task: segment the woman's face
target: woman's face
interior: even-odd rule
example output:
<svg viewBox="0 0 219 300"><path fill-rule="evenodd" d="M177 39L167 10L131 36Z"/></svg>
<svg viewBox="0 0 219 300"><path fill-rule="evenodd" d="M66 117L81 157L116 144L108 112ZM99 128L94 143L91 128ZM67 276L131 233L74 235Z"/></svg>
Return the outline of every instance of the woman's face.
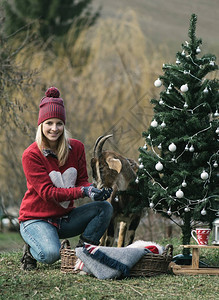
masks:
<svg viewBox="0 0 219 300"><path fill-rule="evenodd" d="M63 121L57 118L50 118L52 119L47 119L47 120L43 122L42 130L45 137L46 137L49 144L51 148L56 146L59 138L63 133L64 129L64 125Z"/></svg>

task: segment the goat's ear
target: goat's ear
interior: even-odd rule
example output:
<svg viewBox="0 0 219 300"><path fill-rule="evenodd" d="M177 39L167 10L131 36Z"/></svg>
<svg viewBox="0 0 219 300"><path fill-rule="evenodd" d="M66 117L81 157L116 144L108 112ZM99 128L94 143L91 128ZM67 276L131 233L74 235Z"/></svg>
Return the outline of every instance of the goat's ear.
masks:
<svg viewBox="0 0 219 300"><path fill-rule="evenodd" d="M110 169L116 170L119 174L122 168L122 164L120 160L115 158L111 156L110 156L106 158L106 161Z"/></svg>

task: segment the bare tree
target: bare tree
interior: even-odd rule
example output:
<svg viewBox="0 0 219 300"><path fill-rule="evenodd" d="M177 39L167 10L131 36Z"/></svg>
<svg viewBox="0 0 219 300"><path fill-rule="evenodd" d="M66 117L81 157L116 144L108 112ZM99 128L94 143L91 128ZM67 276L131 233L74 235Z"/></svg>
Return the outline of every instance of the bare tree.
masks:
<svg viewBox="0 0 219 300"><path fill-rule="evenodd" d="M13 201L17 203L16 197L19 197L17 191L24 189L25 182L23 182L21 174L22 170L20 162L19 144L23 144L24 138L25 135L30 141L33 131L30 123L24 119L24 113L28 106L33 104L32 100L28 102L26 99L30 99L29 91L30 87L33 88L34 84L34 78L35 72L27 70L20 64L18 63L16 59L19 53L33 41L32 37L27 31L25 37L22 42L18 42L16 38L16 33L9 36L6 36L3 30L4 16L0 8L0 91L0 125L1 129L0 134L0 184L1 188L0 193L0 197L4 196L4 206L14 205Z"/></svg>

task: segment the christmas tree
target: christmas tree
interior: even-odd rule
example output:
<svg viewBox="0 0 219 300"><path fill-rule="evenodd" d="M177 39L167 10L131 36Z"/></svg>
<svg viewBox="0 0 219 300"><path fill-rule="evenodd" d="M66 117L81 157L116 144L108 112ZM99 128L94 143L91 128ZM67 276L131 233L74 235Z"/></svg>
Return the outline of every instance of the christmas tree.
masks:
<svg viewBox="0 0 219 300"><path fill-rule="evenodd" d="M218 163L219 119L218 80L207 78L209 73L218 69L215 56L210 54L200 57L202 40L195 37L197 17L194 13L191 17L188 35L190 39L182 45L182 50L176 54L176 63L163 65L163 73L154 83L155 87L162 89L158 100L153 98L151 102L154 106L154 117L147 131L142 133L145 140L145 145L139 149L140 153L139 160L140 164L137 181L142 191L143 197L148 197L147 206L171 219L180 226L182 230L183 244L190 244L191 230L198 222L205 222L211 225L219 210L219 184ZM183 254L189 254L186 248Z"/></svg>

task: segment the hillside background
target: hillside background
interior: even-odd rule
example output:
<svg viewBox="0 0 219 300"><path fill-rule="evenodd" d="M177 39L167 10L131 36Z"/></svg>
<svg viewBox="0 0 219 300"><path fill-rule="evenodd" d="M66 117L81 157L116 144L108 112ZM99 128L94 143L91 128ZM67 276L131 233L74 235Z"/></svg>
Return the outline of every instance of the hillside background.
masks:
<svg viewBox="0 0 219 300"><path fill-rule="evenodd" d="M219 36L218 32L219 24L219 2L215 0L147 0L100 0L94 0L93 3L96 6L102 5L102 11L101 18L107 18L109 17L118 19L122 13L128 9L132 9L136 12L137 18L144 35L152 41L156 45L166 45L169 49L168 53L169 59L174 60L175 54L181 44L187 37L188 22L192 13L196 13L198 17L197 32L197 36L201 37L203 41L203 45L206 52L214 52L218 58L219 50Z"/></svg>

